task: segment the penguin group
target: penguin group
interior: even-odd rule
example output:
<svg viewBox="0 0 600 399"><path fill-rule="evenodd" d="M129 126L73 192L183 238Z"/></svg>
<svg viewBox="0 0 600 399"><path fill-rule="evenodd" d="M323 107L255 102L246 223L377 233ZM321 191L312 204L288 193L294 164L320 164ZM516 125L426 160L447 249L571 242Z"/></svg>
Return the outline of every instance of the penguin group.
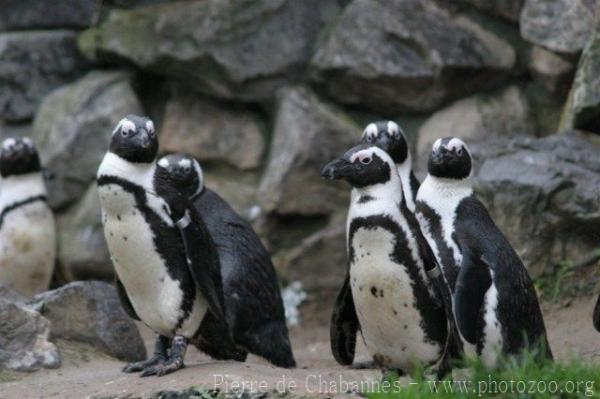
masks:
<svg viewBox="0 0 600 399"><path fill-rule="evenodd" d="M440 379L452 371L452 364L463 356L480 358L486 367L495 367L501 355L518 355L525 350L534 350L539 359L553 359L536 291L524 265L473 190L473 158L465 142L455 137L441 138L434 142L427 163L428 174L422 183L415 177L409 143L400 126L394 120L368 123L356 145L323 167L320 174L327 180L345 180L351 187L346 227L347 267L329 324L332 355L340 365L353 366L359 333L375 366L404 374L432 366ZM252 226L206 185L199 161L183 153L160 156L159 139L153 122L149 118L129 114L112 130L110 144L96 175L104 233L116 275L116 290L126 314L149 327L156 335L154 352L148 359L125 365L123 372L161 376L183 368L187 347L191 344L214 359L244 361L252 353L281 368L296 367L286 323L282 296L271 258ZM43 170L36 148L29 138L8 139L0 146L0 283L30 297L49 288L56 256L55 221L48 203ZM600 297L593 315L594 326L600 331Z"/></svg>
<svg viewBox="0 0 600 399"><path fill-rule="evenodd" d="M105 237L116 273L116 284L122 304L129 315L145 324L156 333L155 352L148 360L125 365L124 372L141 372L142 376L163 375L182 368L187 346L191 343L213 358L244 361L248 353L256 354L281 367L294 367L295 363L286 326L283 304L275 272L269 255L252 228L217 194L204 186L202 169L195 159L177 153L157 160L159 150L158 139L153 122L145 117L130 115L121 120L112 133L110 147L99 167L97 179Z"/></svg>
<svg viewBox="0 0 600 399"><path fill-rule="evenodd" d="M541 310L532 281L519 257L474 193L472 179L473 161L467 145L457 137L440 138L433 145L427 164L428 174L422 185L413 174L408 139L396 122L383 121L367 125L358 144L322 168L322 176L329 180L345 180L352 186L346 233L348 260L346 277L336 301L331 321L331 349L339 364L350 365L353 361L358 330L375 364L386 370L396 370L400 374L409 373L423 365L436 367L439 378L450 370L448 360L463 356L478 357L488 367L496 366L500 355L516 355L527 349L534 351L540 359L552 359Z"/></svg>

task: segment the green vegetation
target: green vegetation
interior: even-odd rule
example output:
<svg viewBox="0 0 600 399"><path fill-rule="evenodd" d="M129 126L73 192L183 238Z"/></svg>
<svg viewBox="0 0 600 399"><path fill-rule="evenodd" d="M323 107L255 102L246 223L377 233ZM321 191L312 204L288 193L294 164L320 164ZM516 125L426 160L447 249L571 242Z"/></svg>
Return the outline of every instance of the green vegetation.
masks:
<svg viewBox="0 0 600 399"><path fill-rule="evenodd" d="M534 353L528 353L518 357L502 357L497 368L492 370L488 369L478 360L467 361L469 372L455 369L454 376L454 381L432 381L418 376L410 383L400 382L397 376L389 376L383 379L379 392L370 392L365 395L370 399L465 398L484 397L507 398L600 398L600 366L588 364L579 360L574 360L563 364L537 360ZM384 389L384 381L390 389Z"/></svg>

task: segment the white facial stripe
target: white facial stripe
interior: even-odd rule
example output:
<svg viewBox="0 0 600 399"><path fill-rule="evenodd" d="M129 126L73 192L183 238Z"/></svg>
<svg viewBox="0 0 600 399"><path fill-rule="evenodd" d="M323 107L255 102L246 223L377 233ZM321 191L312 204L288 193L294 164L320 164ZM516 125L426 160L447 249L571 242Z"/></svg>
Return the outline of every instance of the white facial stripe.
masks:
<svg viewBox="0 0 600 399"><path fill-rule="evenodd" d="M377 147L369 147L369 148L359 151L351 156L350 161L351 163L357 160L361 161L367 158L372 158L375 154L385 162L391 165L394 165L394 163L386 152Z"/></svg>
<svg viewBox="0 0 600 399"><path fill-rule="evenodd" d="M126 118L123 118L118 124L116 128L114 130L112 134L114 135L115 133L119 131L119 129L127 133L136 130L136 127L134 123Z"/></svg>
<svg viewBox="0 0 600 399"><path fill-rule="evenodd" d="M448 150L452 151L460 149L466 149L466 144L461 140L457 138L452 138L446 146Z"/></svg>
<svg viewBox="0 0 600 399"><path fill-rule="evenodd" d="M355 162L357 159L361 161L367 158L371 158L373 153L372 147L368 149L362 150L352 155L350 159L351 162Z"/></svg>
<svg viewBox="0 0 600 399"><path fill-rule="evenodd" d="M154 132L154 125L152 121L150 120L149 119L146 123L146 130L149 132Z"/></svg>
<svg viewBox="0 0 600 399"><path fill-rule="evenodd" d="M178 164L182 167L185 168L189 168L191 165L191 160L189 159L181 159Z"/></svg>
<svg viewBox="0 0 600 399"><path fill-rule="evenodd" d="M194 159L193 162L193 166L197 174L198 178L198 187L196 192L195 195L199 193L203 190L204 186L203 176L203 172L198 162Z"/></svg>
<svg viewBox="0 0 600 399"><path fill-rule="evenodd" d="M5 140L2 145L2 149L7 150L13 149L11 148L16 144L16 140L12 138L9 138Z"/></svg>
<svg viewBox="0 0 600 399"><path fill-rule="evenodd" d="M30 147L34 146L33 145L33 143L31 139L27 137L25 137L21 140L23 140L24 144Z"/></svg>
<svg viewBox="0 0 600 399"><path fill-rule="evenodd" d="M363 137L367 137L376 136L378 132L378 130L375 124L374 123L370 123L365 129L363 133Z"/></svg>
<svg viewBox="0 0 600 399"><path fill-rule="evenodd" d="M170 165L169 160L165 157L164 157L159 160L158 165L163 168L168 168Z"/></svg>
<svg viewBox="0 0 600 399"><path fill-rule="evenodd" d="M440 144L441 146L442 139L440 138L435 141L432 147L432 149L434 152L439 150Z"/></svg>
<svg viewBox="0 0 600 399"><path fill-rule="evenodd" d="M395 122L391 121L389 121L387 126L387 130L389 134L393 136L397 136L398 135L400 131L399 127Z"/></svg>

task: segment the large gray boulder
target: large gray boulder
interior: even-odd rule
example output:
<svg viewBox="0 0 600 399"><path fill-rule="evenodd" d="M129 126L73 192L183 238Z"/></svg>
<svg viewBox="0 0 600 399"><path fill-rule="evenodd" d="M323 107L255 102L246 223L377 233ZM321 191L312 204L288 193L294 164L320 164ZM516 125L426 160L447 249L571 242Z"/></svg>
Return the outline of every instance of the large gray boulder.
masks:
<svg viewBox="0 0 600 399"><path fill-rule="evenodd" d="M276 89L301 73L313 52L313 46L322 27L337 14L339 7L337 0L264 0L260 1L248 0L234 1L202 0L161 4L129 10L113 10L102 24L83 33L79 41L81 50L92 59L111 61L125 59L153 72L180 80L187 86L218 97L248 100L258 100L272 98Z"/></svg>
<svg viewBox="0 0 600 399"><path fill-rule="evenodd" d="M87 282L74 282L55 290L37 295L30 304L52 323L51 337L82 342L93 346L112 356L124 361L138 361L146 358L146 349L135 323L125 312L122 307L114 286L103 282L91 281Z"/></svg>
<svg viewBox="0 0 600 399"><path fill-rule="evenodd" d="M17 371L33 371L43 368L55 368L60 366L61 360L57 348L48 339L50 332L50 322L34 310L24 305L24 298L15 292L5 287L0 286L0 369L5 368Z"/></svg>
<svg viewBox="0 0 600 399"><path fill-rule="evenodd" d="M87 190L81 200L66 212L57 217L58 230L58 267L62 275L67 281L82 280L110 280L114 275L114 270L105 240L101 218L101 210L96 185L94 182Z"/></svg>
<svg viewBox="0 0 600 399"><path fill-rule="evenodd" d="M95 178L98 167L109 145L112 131L120 119L130 113L138 114L142 112L141 106L130 84L128 73L122 72L93 71L74 83L62 87L45 98L35 119L32 138L40 150L40 156L43 164L55 174L55 178L49 185L49 198L51 206L57 208L65 207L81 197Z"/></svg>
<svg viewBox="0 0 600 399"><path fill-rule="evenodd" d="M55 88L75 79L84 73L86 62L79 54L76 41L76 33L71 31L59 30L55 31L40 31L0 33L0 118L9 121L20 121L30 119L34 114L42 98Z"/></svg>
<svg viewBox="0 0 600 399"><path fill-rule="evenodd" d="M488 140L470 146L475 159L476 191L487 206L493 218L522 258L530 273L535 276L565 259L577 262L591 251L597 250L600 233L600 199L598 191L600 184L600 148L573 134L536 139L530 138Z"/></svg>
<svg viewBox="0 0 600 399"><path fill-rule="evenodd" d="M559 128L560 130L577 129L585 130L600 134L600 14L597 19L595 29L581 56L576 74L567 102L563 111Z"/></svg>
<svg viewBox="0 0 600 399"><path fill-rule="evenodd" d="M583 48L592 30L594 18L596 0L526 0L520 16L520 29L522 37L535 44L545 47L550 50L563 53L577 53Z"/></svg>
<svg viewBox="0 0 600 399"><path fill-rule="evenodd" d="M515 52L507 42L473 22L465 20L458 21L430 0L354 0L345 9L318 50L311 62L314 82L323 88L338 101L350 104L363 104L379 112L429 112L450 100L478 90L496 87L504 82L515 63Z"/></svg>
<svg viewBox="0 0 600 399"><path fill-rule="evenodd" d="M57 29L72 28L85 28L90 26L99 13L101 1L95 0L63 0L51 2L42 0L2 0L2 11L0 14L0 31L15 30L40 29L49 28Z"/></svg>
<svg viewBox="0 0 600 399"><path fill-rule="evenodd" d="M569 89L575 68L574 63L550 51L538 46L533 46L529 56L528 67L534 79L550 93L562 98Z"/></svg>
<svg viewBox="0 0 600 399"><path fill-rule="evenodd" d="M342 202L347 199L348 189L344 184L326 181L320 177L320 169L328 162L338 157L358 142L362 130L340 111L322 101L308 89L300 87L292 87L282 91L279 96L272 143L269 160L260 185L258 199L264 210L281 214L312 215L327 214L339 207Z"/></svg>
<svg viewBox="0 0 600 399"><path fill-rule="evenodd" d="M493 136L503 136L534 135L536 131L536 124L527 99L521 89L516 86L511 86L500 91L490 94L478 94L458 101L434 113L419 129L418 136L417 152L420 156L431 152L431 146L439 137L458 137L468 140L485 138Z"/></svg>
<svg viewBox="0 0 600 399"><path fill-rule="evenodd" d="M199 98L197 94L181 91L177 91L173 97L167 102L164 119L159 136L162 150L166 152L185 152L197 158L202 162L223 162L241 170L254 169L260 165L265 148L265 126L256 114L242 109L237 110L204 98Z"/></svg>

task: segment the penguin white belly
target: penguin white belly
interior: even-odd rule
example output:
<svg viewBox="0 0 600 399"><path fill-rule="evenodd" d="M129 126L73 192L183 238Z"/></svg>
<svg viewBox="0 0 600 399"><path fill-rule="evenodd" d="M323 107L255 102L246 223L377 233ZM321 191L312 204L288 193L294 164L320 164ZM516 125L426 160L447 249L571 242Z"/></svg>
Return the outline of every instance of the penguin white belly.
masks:
<svg viewBox="0 0 600 399"><path fill-rule="evenodd" d="M25 296L31 297L48 289L54 268L56 253L55 223L53 214L46 203L41 201L37 201L17 208L7 213L0 229L0 283L14 289Z"/></svg>
<svg viewBox="0 0 600 399"><path fill-rule="evenodd" d="M184 294L178 281L169 275L165 262L156 249L152 230L137 207L134 196L118 185L111 184L98 187L104 214L104 232L116 271L125 289L135 311L142 321L155 331L166 336L180 334L190 338L195 334L207 310L207 303L201 295L197 295L191 313L177 329L178 324L183 315L181 308Z"/></svg>
<svg viewBox="0 0 600 399"><path fill-rule="evenodd" d="M484 342L481 357L484 364L488 367L493 367L496 365L498 354L501 352L503 344L503 340L501 332L501 325L498 320L497 315L498 292L494 283L492 281L492 284L486 293L484 299L484 319L485 323L484 330Z"/></svg>
<svg viewBox="0 0 600 399"><path fill-rule="evenodd" d="M486 292L483 303L484 311L484 322L482 351L480 355L482 361L486 367L492 368L496 366L498 355L502 351L503 341L500 324L497 317L498 292L493 282ZM460 333L465 353L469 357L474 358L478 356L477 350L477 346L466 341Z"/></svg>
<svg viewBox="0 0 600 399"><path fill-rule="evenodd" d="M374 360L384 366L391 368L398 368L406 372L411 372L415 366L415 360L431 364L439 359L442 351L439 345L427 341L421 326L423 322L420 312L416 307L410 278L403 265L395 263L392 259L395 241L394 235L384 228L377 227L368 229L360 228L354 233L351 245L354 250L354 259L350 269L351 284L353 298L365 343Z"/></svg>

